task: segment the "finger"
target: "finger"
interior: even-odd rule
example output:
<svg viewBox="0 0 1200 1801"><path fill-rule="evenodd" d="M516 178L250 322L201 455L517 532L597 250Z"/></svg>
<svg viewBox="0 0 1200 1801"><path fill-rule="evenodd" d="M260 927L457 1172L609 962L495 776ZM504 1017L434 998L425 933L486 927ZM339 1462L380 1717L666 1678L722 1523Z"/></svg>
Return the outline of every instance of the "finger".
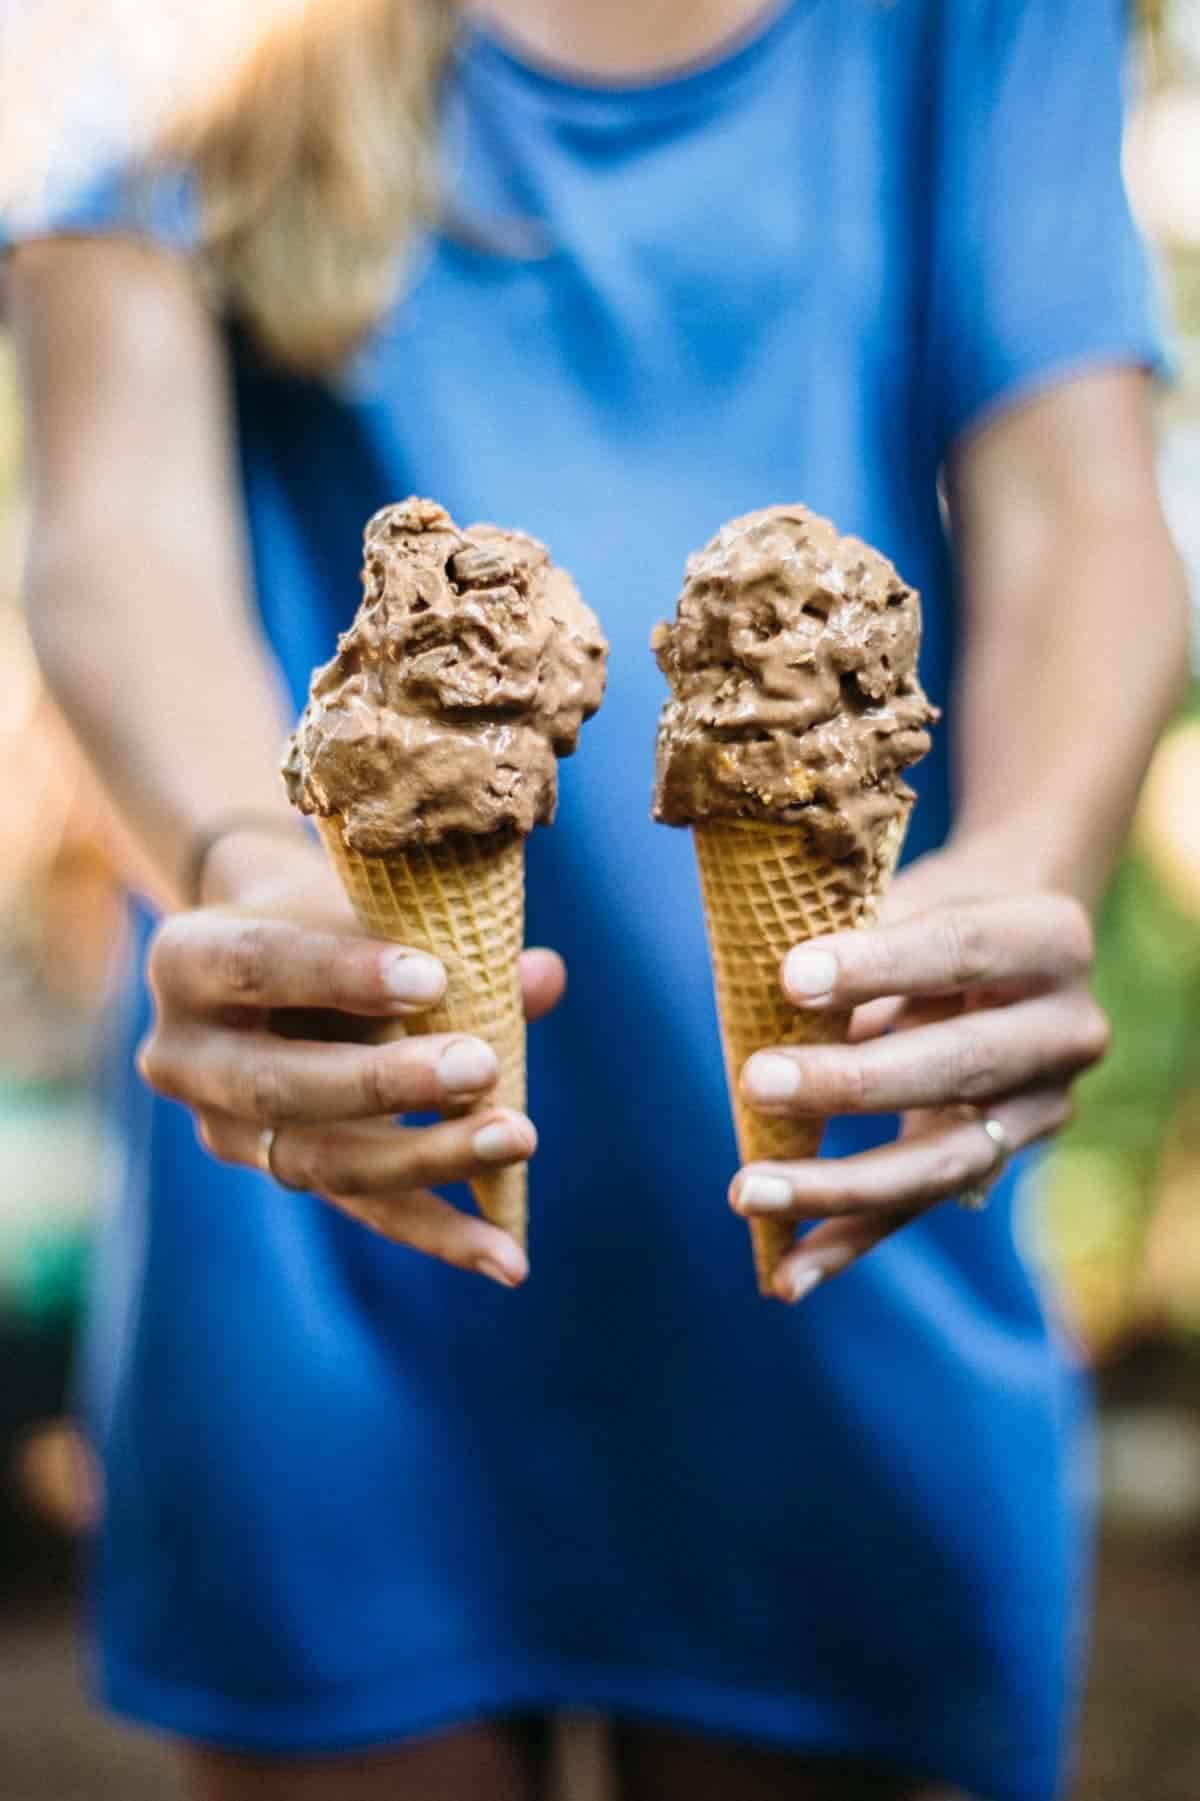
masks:
<svg viewBox="0 0 1200 1801"><path fill-rule="evenodd" d="M795 1005L813 1008L843 1008L888 995L929 995L996 985L1034 989L1073 982L1085 974L1093 957L1093 936L1085 909L1068 896L1040 895L938 908L896 924L841 933L791 949L781 971L784 992Z"/></svg>
<svg viewBox="0 0 1200 1801"><path fill-rule="evenodd" d="M290 1126L277 1130L271 1147L270 1172L285 1187L348 1199L393 1196L404 1190L469 1180L495 1169L527 1161L537 1148L534 1125L522 1114L494 1108L451 1121L423 1127L405 1127L388 1122L320 1127ZM232 1116L204 1115L202 1140L211 1153L222 1161L263 1168L263 1128Z"/></svg>
<svg viewBox="0 0 1200 1801"><path fill-rule="evenodd" d="M796 1250L788 1254L779 1265L772 1282L773 1291L777 1298L792 1303L802 1300L818 1287L850 1267L885 1240L919 1217L924 1208L891 1211L868 1218L837 1219L819 1225L806 1235Z"/></svg>
<svg viewBox="0 0 1200 1801"><path fill-rule="evenodd" d="M876 1218L896 1209L924 1208L960 1194L967 1188L986 1183L996 1170L996 1148L978 1120L958 1117L924 1133L899 1139L889 1145L846 1157L751 1165L739 1173L731 1186L730 1199L735 1211L750 1217L778 1216L802 1221L862 1215ZM1052 1086L996 1103L989 1109L1016 1150L1063 1127L1070 1115L1070 1097L1066 1086Z"/></svg>
<svg viewBox="0 0 1200 1801"><path fill-rule="evenodd" d="M447 979L441 963L427 953L366 938L314 930L274 920L247 919L209 909L175 915L159 931L149 957L148 976L164 1010L214 1013L232 1006L261 1009L318 1008L372 1016L427 1012L444 994Z"/></svg>
<svg viewBox="0 0 1200 1801"><path fill-rule="evenodd" d="M962 997L957 995L919 998L892 996L865 1003L856 1009L852 1017L847 1035L847 1042L859 1043L891 1031L911 1030L918 1025L956 1016L963 1011Z"/></svg>
<svg viewBox="0 0 1200 1801"><path fill-rule="evenodd" d="M566 989L566 971L562 958L552 950L536 948L521 953L521 974L526 1016L531 1021L541 1018L559 1004Z"/></svg>
<svg viewBox="0 0 1200 1801"><path fill-rule="evenodd" d="M477 1216L463 1212L422 1188L386 1195L326 1196L337 1208L383 1236L458 1267L475 1272L507 1287L518 1287L528 1276L528 1262L525 1254L508 1234ZM196 1123L201 1142L220 1156L219 1144L232 1142L223 1135L232 1127L253 1133L254 1154L227 1158L261 1168L261 1130L211 1114L200 1114ZM271 1159L277 1168L280 1133ZM245 1138L239 1141L239 1152L246 1150Z"/></svg>
<svg viewBox="0 0 1200 1801"><path fill-rule="evenodd" d="M391 1197L358 1198L330 1197L340 1210L389 1239L457 1267L470 1270L509 1288L518 1287L529 1274L526 1254L507 1233L474 1214L462 1211L428 1190L417 1190Z"/></svg>
<svg viewBox="0 0 1200 1801"><path fill-rule="evenodd" d="M1072 1075L1101 1058L1110 1037L1104 1016L1083 988L989 1011L970 1012L950 1021L885 1036L857 1045L779 1047L753 1055L742 1071L742 1092L756 1109L775 1116L826 1117L843 1114L872 1114L979 1102Z"/></svg>
<svg viewBox="0 0 1200 1801"><path fill-rule="evenodd" d="M896 1028L906 1005L905 997L889 996L865 1003L854 1010L848 1029L847 1042L860 1043L883 1035Z"/></svg>
<svg viewBox="0 0 1200 1801"><path fill-rule="evenodd" d="M216 1026L168 1023L156 1029L139 1052L139 1068L145 1080L158 1092L202 1110L221 1113L260 1124L341 1122L461 1105L494 1087L499 1071L494 1051L480 1039L459 1035L418 1035L375 1045L305 1042L256 1031L234 1031Z"/></svg>

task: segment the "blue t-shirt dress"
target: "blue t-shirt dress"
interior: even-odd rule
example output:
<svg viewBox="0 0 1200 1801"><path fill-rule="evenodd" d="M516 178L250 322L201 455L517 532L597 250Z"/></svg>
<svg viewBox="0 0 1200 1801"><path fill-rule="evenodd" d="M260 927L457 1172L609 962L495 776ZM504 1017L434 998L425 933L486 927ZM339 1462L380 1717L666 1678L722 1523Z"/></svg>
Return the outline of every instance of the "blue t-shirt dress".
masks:
<svg viewBox="0 0 1200 1801"><path fill-rule="evenodd" d="M531 1034L531 1104L542 1138L532 1177L532 1280L513 1294L384 1242L320 1202L207 1158L183 1109L150 1096L130 1070L147 1003L134 986L115 1064L125 1157L98 1248L85 1377L106 1476L95 1617L100 1691L122 1714L205 1741L291 1752L372 1744L507 1710L583 1706L796 1748L871 1755L994 1801L1048 1801L1058 1790L1075 1689L1087 1557L1087 1403L1014 1233L1011 1178L983 1217L943 1205L793 1311L757 1299L745 1229L724 1200L736 1164L691 842L649 821L655 718L664 693L647 635L674 606L686 556L732 514L798 498L884 549L925 597L924 684L950 713L918 778L910 858L939 843L950 825L955 607L938 472L959 437L1032 393L1097 365L1158 360L1155 307L1119 175L1123 10L1116 0L790 0L703 66L642 84L590 84L529 64L483 30L466 37L445 95L443 164L455 216L524 228L431 234L394 309L331 384L281 376L232 334L242 478L261 616L297 705L357 603L361 526L376 507L411 492L539 534L574 575L612 638L610 694L563 774L560 818L529 842L529 938L561 949L572 976L566 1003ZM103 182L60 225L104 230L120 213ZM882 1139L895 1124L853 1121L829 1131L835 1154Z"/></svg>

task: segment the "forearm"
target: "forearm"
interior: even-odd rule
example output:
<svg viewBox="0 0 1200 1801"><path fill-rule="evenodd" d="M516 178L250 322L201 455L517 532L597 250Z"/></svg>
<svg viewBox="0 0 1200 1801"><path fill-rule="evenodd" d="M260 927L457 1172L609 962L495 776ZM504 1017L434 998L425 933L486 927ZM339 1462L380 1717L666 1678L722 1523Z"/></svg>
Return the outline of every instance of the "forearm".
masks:
<svg viewBox="0 0 1200 1801"><path fill-rule="evenodd" d="M1153 746L1185 689L1188 641L1186 595L1178 563L1164 535L1142 522L1086 533L1067 526L1024 594L1014 594L1003 617L998 605L968 631L957 697L960 725L955 748L960 787L957 838L990 848L1016 884L1057 888L1093 904L1124 841ZM1147 604L1141 621L1130 597Z"/></svg>
<svg viewBox="0 0 1200 1801"><path fill-rule="evenodd" d="M248 620L244 624L211 606L184 562L146 531L107 535L59 533L52 547L35 527L25 588L31 634L49 687L110 797L138 857L135 875L168 904L191 898L182 893L192 846L219 821L235 813L277 818L281 833L293 823L277 768L287 720L280 685L265 647Z"/></svg>
<svg viewBox="0 0 1200 1801"><path fill-rule="evenodd" d="M1166 528L1154 485L1152 445L1140 377L1102 376L1036 404L1011 425L1011 442L982 443L957 497L956 522L964 608L964 638L956 691L957 846L969 846L1001 888L1055 888L1094 904L1121 849L1154 744L1183 693L1187 678L1190 619L1185 579ZM1098 398L1116 411L1093 420L1087 403Z"/></svg>
<svg viewBox="0 0 1200 1801"><path fill-rule="evenodd" d="M48 682L113 800L160 898L182 900L190 846L233 808L260 812L300 831L287 806L278 770L287 709L250 599L225 362L221 341L186 265L127 243L26 246L11 262L9 295L26 423L33 510L25 594L32 634Z"/></svg>

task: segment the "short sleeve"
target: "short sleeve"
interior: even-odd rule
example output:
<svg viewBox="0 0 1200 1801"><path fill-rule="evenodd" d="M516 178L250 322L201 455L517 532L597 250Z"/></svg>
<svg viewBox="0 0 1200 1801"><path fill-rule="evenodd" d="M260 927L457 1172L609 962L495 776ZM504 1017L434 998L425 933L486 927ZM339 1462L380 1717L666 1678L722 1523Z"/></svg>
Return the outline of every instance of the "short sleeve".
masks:
<svg viewBox="0 0 1200 1801"><path fill-rule="evenodd" d="M110 169L60 185L38 199L0 213L0 256L20 242L41 238L120 235L136 237L186 255L195 248L199 235L199 208L193 179L186 169L166 165L153 169Z"/></svg>
<svg viewBox="0 0 1200 1801"><path fill-rule="evenodd" d="M1124 0L956 0L947 10L938 115L931 292L931 373L943 446L1006 404L1092 365L1129 361L1157 369L1164 363L1163 311L1151 262L1131 214L1122 172L1127 26Z"/></svg>

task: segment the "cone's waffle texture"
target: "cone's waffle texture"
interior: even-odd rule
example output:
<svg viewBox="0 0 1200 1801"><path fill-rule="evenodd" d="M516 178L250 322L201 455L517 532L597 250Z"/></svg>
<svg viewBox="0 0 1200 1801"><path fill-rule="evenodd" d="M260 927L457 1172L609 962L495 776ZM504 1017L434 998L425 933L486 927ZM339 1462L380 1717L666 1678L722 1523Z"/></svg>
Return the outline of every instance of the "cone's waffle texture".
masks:
<svg viewBox="0 0 1200 1801"><path fill-rule="evenodd" d="M816 1155L825 1122L773 1118L755 1112L741 1100L739 1074L752 1053L772 1046L837 1042L845 1038L849 1013L811 1012L791 1006L780 986L780 965L789 948L804 940L873 923L898 861L908 818L907 811L883 829L873 863L854 887L855 871L814 857L801 829L757 821L708 821L693 828L701 882L731 1104L742 1163L798 1160ZM770 1295L775 1271L795 1240L792 1222L757 1218L749 1225L760 1291Z"/></svg>
<svg viewBox="0 0 1200 1801"><path fill-rule="evenodd" d="M468 1033L490 1043L499 1061L500 1078L488 1101L523 1113L526 1108L526 1028L518 963L524 935L524 840L518 836L466 838L431 846L413 846L391 855L361 855L346 846L337 817L319 820L324 842L360 923L370 934L432 953L442 961L448 977L444 1002L420 1017L420 1031ZM527 1226L527 1166L523 1163L478 1177L471 1186L482 1215L525 1247Z"/></svg>

